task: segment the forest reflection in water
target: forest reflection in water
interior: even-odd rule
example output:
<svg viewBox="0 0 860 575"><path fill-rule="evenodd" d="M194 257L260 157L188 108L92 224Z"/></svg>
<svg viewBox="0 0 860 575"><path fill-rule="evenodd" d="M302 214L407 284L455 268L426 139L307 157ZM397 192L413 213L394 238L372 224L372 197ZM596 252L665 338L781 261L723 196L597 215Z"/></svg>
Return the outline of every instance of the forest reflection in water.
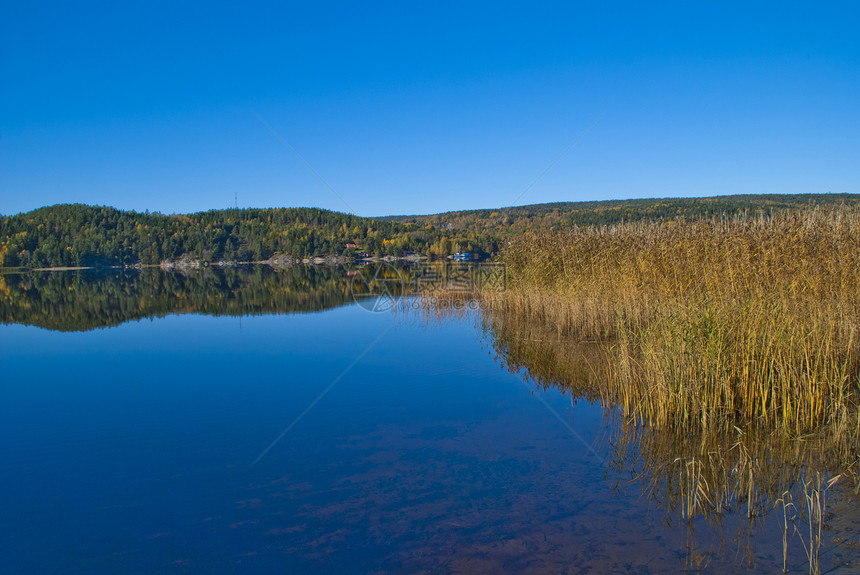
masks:
<svg viewBox="0 0 860 575"><path fill-rule="evenodd" d="M0 323L33 325L52 330L82 331L113 326L129 321L186 313L234 316L313 312L356 303L371 311L409 315L431 323L468 315L482 331L499 364L532 384L536 395L553 388L570 395L572 402L583 401L602 405L605 419L600 440L590 447L600 454L607 478L619 491L636 491L668 525L684 533L687 549L684 560L688 569L705 569L718 553L734 553L753 571L762 554L781 556L784 568L792 557L803 556L813 574L831 566L857 568L860 555L856 445L837 442L825 432L796 438L763 429L739 429L705 434L676 429L653 427L626 414L618 405L616 391L608 388L607 370L614 369L608 341L587 341L562 335L545 317L542 321L499 305L482 305L473 266L445 263L410 266L375 264L363 267L293 266L278 270L263 266L174 271L156 269L0 274ZM779 531L782 549L762 549L755 546L758 533Z"/></svg>
<svg viewBox="0 0 860 575"><path fill-rule="evenodd" d="M79 331L116 326L129 321L188 313L218 316L236 316L316 312L356 303L376 312L391 311L396 298L430 287L455 286L462 293L471 293L478 285L475 270L496 270L492 265L480 267L451 262L417 263L373 262L360 265L289 265L275 268L268 265L251 265L164 270L159 268L56 271L31 271L0 274L0 324L32 325L56 331Z"/></svg>
<svg viewBox="0 0 860 575"><path fill-rule="evenodd" d="M125 322L174 314L195 314L236 316L312 312L338 307L355 301L369 288L355 289L364 276L377 277L377 269L371 268L365 272L340 266L298 265L274 269L266 264L167 271L158 268L28 272L0 274L0 323L31 325L57 331L82 331L119 325ZM390 289L397 290L396 281Z"/></svg>

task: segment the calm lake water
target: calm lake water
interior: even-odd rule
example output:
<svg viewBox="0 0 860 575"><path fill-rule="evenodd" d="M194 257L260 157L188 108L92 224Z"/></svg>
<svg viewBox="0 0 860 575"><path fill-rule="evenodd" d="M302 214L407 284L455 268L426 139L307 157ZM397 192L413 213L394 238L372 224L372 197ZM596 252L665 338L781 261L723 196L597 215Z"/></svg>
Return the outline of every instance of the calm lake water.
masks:
<svg viewBox="0 0 860 575"><path fill-rule="evenodd" d="M477 311L434 320L419 312L357 303L348 297L346 270L310 270L211 273L208 277L144 270L146 285L134 274L26 276L5 275L0 346L0 540L2 573L648 573L689 571L775 573L783 568L783 527L777 514L748 521L743 509L728 510L718 526L699 516L688 522L646 493L631 475L613 468L605 409L556 387L545 389L504 368L490 332L482 331ZM827 531L820 557L825 572L847 572L855 561L856 523L849 522L836 537ZM799 539L791 532L787 563L791 572L808 573L808 560Z"/></svg>

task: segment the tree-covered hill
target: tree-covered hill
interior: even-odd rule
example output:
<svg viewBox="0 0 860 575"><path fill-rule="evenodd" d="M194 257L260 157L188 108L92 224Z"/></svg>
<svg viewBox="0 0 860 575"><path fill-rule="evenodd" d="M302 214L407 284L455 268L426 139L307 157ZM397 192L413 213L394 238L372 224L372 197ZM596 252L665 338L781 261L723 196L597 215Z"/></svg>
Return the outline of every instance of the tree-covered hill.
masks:
<svg viewBox="0 0 860 575"><path fill-rule="evenodd" d="M248 209L216 210L185 215L169 215L123 211L114 208L72 204L51 206L12 216L0 217L0 267L84 266L126 264L156 264L185 256L204 261L230 260L237 261L261 261L278 254L299 258L360 252L376 255L400 255L408 251L426 253L442 248L442 233L421 229L414 224L376 220L315 208Z"/></svg>
<svg viewBox="0 0 860 575"><path fill-rule="evenodd" d="M860 194L800 194L792 195L768 194L764 195L742 195L690 198L640 199L550 203L490 209L455 211L431 215L382 217L378 220L413 224L420 227L437 228L473 238L479 243L497 242L510 235L518 235L528 231L569 229L575 226L606 225L639 220L659 221L718 216L730 216L743 212L754 212L819 205L860 204Z"/></svg>
<svg viewBox="0 0 860 575"><path fill-rule="evenodd" d="M820 205L860 204L860 194L807 194L803 195L756 195L551 203L493 209L450 212L432 215L367 218L315 208L228 209L177 215L123 211L114 208L76 204L47 207L12 216L0 216L0 267L23 267L92 266L126 264L158 264L166 260L187 257L203 261L262 261L278 254L295 258L365 253L377 256L400 256L410 252L440 258L461 250L486 256L498 253L508 237L530 232L569 229L575 226L606 225L625 221L690 219Z"/></svg>

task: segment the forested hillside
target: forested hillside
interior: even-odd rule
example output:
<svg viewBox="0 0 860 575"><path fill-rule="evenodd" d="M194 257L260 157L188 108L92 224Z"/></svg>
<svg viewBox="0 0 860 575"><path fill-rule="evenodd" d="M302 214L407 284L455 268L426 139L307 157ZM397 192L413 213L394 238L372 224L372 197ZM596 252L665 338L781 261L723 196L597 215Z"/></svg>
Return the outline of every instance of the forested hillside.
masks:
<svg viewBox="0 0 860 575"><path fill-rule="evenodd" d="M413 224L420 227L438 228L463 236L468 236L481 245L497 243L504 238L528 232L571 229L575 226L601 226L633 221L661 221L718 216L730 216L744 212L753 213L788 208L797 208L812 205L860 205L860 194L801 194L791 195L769 194L765 195L741 195L698 198L670 198L548 203L492 209L456 211L430 215L381 217L379 220Z"/></svg>
<svg viewBox="0 0 860 575"><path fill-rule="evenodd" d="M76 204L51 206L12 216L0 216L0 267L95 266L125 264L158 264L166 260L187 257L202 261L262 261L277 255L299 258L338 255L400 256L410 253L442 258L459 251L487 256L499 253L507 238L542 231L643 220L658 221L730 216L740 213L820 205L860 205L860 196L852 194L811 194L803 195L757 195L555 203L418 216L389 216L372 219L315 208L232 209L173 215L118 210L114 208Z"/></svg>
<svg viewBox="0 0 860 575"><path fill-rule="evenodd" d="M373 255L400 255L410 252L439 256L449 254L456 243L440 230L422 229L414 224L375 220L314 208L244 209L209 211L186 215L169 215L123 211L112 208L73 204L47 207L14 216L0 217L0 267L82 266L128 264L156 264L185 256L204 261L261 261L278 254L299 258L327 255L352 255L363 252ZM465 241L462 249L480 250Z"/></svg>

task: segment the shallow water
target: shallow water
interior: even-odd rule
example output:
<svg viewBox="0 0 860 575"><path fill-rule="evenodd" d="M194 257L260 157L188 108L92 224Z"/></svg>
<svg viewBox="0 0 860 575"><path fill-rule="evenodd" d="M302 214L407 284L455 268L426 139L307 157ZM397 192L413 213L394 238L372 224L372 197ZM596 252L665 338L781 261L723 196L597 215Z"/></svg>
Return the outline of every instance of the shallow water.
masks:
<svg viewBox="0 0 860 575"><path fill-rule="evenodd" d="M173 313L83 332L64 332L16 324L0 325L0 509L0 548L5 550L0 573L234 573L238 572L355 573L654 573L683 571L775 573L783 569L782 527L775 515L748 522L742 510L730 511L716 529L700 517L687 523L643 495L642 487L609 469L604 408L551 389L536 388L520 374L501 369L489 337L477 327L474 313L432 322L420 314L394 313L347 300L313 313L277 313L240 317ZM851 522L847 544L825 543L822 566L851 562ZM788 561L791 572L808 572L807 558L799 542L791 542Z"/></svg>

